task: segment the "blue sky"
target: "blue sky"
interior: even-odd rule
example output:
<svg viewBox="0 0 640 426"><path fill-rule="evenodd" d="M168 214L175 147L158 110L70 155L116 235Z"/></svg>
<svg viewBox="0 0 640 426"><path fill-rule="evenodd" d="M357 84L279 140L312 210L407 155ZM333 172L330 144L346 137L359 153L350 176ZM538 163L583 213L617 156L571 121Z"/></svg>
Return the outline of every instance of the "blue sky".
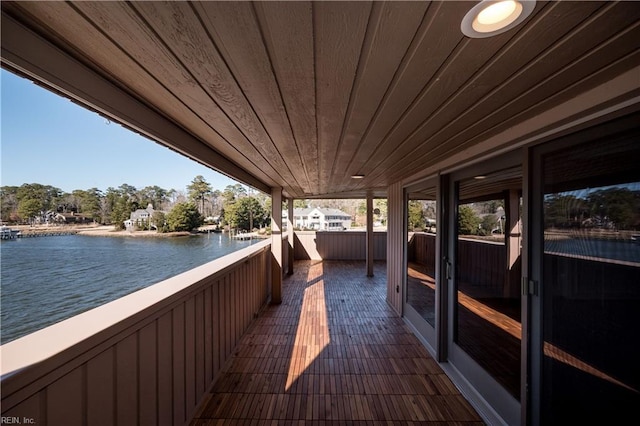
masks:
<svg viewBox="0 0 640 426"><path fill-rule="evenodd" d="M0 83L1 101L0 144L1 167L0 186L19 186L25 183L37 183L56 187L66 192L81 189L97 188L104 191L109 187L117 187L125 183L139 189L155 185L167 190L174 189L182 192L197 175L202 175L212 188L221 190L237 182L213 170L203 166L150 140L138 135L30 82L2 69Z"/></svg>

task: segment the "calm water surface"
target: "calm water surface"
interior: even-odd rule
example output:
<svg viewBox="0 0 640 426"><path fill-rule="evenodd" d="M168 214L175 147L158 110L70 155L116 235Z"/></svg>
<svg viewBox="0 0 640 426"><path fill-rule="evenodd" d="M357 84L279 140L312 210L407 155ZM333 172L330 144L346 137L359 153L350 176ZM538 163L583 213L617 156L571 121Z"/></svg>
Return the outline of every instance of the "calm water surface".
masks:
<svg viewBox="0 0 640 426"><path fill-rule="evenodd" d="M2 344L20 337L186 271L249 245L252 241L236 241L223 234L206 235L180 238L128 238L73 235L69 236L25 238L2 242L0 246L0 328Z"/></svg>

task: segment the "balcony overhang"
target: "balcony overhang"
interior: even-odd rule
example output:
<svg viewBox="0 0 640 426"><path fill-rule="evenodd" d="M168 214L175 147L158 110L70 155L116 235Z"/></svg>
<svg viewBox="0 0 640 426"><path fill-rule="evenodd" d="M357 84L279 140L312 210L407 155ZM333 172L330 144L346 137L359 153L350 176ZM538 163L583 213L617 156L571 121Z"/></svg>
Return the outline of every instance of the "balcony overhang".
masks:
<svg viewBox="0 0 640 426"><path fill-rule="evenodd" d="M520 26L488 39L469 39L459 31L460 23L472 4L464 2L135 2L2 2L2 65L200 163L269 194L271 188L283 188L284 198L364 198L368 190L381 197L391 184L407 180L427 170L439 170L482 155L570 128L611 108L611 102L637 104L638 84L628 77L639 70L640 11L633 2L537 2L534 11ZM615 94L607 89L616 81Z"/></svg>

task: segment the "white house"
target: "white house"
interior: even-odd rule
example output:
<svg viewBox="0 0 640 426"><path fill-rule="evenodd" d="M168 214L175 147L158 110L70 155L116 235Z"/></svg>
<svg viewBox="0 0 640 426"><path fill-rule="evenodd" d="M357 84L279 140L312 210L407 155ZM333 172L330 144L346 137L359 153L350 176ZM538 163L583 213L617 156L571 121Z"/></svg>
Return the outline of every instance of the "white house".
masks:
<svg viewBox="0 0 640 426"><path fill-rule="evenodd" d="M155 211L152 204L150 202L146 209L138 209L130 213L130 219L124 221L125 229L129 230L133 229L136 226L145 225L151 221L153 217ZM151 223L151 227L156 227L155 224Z"/></svg>
<svg viewBox="0 0 640 426"><path fill-rule="evenodd" d="M302 229L307 229L329 231L341 231L350 228L352 219L350 215L338 209L318 208L295 208L294 215L293 226ZM283 211L283 219L287 219L288 211Z"/></svg>

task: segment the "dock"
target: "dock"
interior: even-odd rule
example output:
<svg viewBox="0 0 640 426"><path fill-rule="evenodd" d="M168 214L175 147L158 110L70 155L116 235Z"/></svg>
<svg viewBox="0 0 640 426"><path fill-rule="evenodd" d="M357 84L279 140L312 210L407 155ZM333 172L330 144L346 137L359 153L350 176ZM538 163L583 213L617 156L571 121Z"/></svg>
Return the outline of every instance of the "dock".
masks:
<svg viewBox="0 0 640 426"><path fill-rule="evenodd" d="M242 232L231 236L232 239L239 240L249 240L258 238L258 234L255 232L250 232L252 233L246 232Z"/></svg>
<svg viewBox="0 0 640 426"><path fill-rule="evenodd" d="M3 227L0 230L0 239L3 240L10 240L18 238L22 235L21 234L20 230L15 230L5 226L1 226Z"/></svg>

